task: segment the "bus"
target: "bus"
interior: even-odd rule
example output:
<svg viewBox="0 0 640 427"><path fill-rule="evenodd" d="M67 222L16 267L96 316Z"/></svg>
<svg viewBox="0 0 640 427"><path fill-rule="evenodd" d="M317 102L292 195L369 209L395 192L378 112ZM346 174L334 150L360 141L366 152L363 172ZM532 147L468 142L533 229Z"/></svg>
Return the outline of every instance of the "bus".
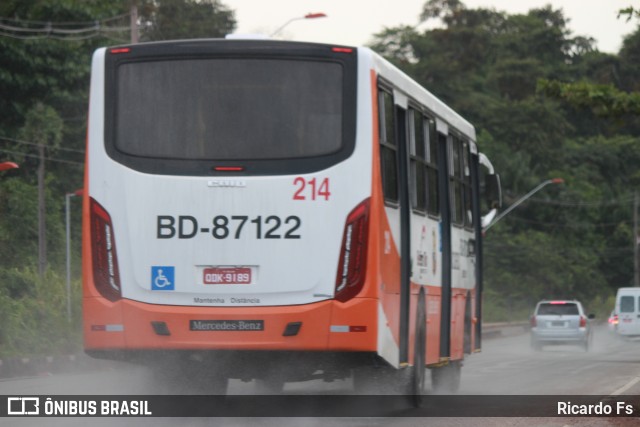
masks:
<svg viewBox="0 0 640 427"><path fill-rule="evenodd" d="M432 388L445 392L457 390L463 358L481 349L482 223L495 214L499 199L499 181L488 158L478 151L474 127L415 81L368 48L285 41L216 39L150 43L97 49L92 60L83 215L83 324L85 352L94 357L139 362L186 377L204 375L224 393L229 378L253 382L265 390L279 392L288 381L352 379L357 390L393 383L409 394L421 395L430 368Z"/></svg>

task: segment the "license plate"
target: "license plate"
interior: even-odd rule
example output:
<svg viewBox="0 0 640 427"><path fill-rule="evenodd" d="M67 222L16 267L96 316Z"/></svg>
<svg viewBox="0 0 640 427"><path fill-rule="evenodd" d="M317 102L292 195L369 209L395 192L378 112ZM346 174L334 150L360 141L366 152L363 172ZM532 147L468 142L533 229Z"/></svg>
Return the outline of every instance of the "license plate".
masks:
<svg viewBox="0 0 640 427"><path fill-rule="evenodd" d="M563 321L552 321L551 324L551 326L556 327L563 327L565 326L565 322Z"/></svg>
<svg viewBox="0 0 640 427"><path fill-rule="evenodd" d="M203 269L203 283L206 285L212 285L219 284L223 285L230 284L250 284L252 281L252 271L250 267L210 267Z"/></svg>

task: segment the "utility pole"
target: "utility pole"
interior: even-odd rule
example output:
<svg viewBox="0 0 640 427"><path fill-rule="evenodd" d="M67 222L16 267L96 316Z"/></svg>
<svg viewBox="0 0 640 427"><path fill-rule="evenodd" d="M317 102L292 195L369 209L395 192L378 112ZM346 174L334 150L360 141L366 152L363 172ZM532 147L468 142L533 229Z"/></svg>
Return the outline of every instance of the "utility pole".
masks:
<svg viewBox="0 0 640 427"><path fill-rule="evenodd" d="M38 183L38 221L39 225L38 230L38 269L40 277L43 278L47 267L47 256L46 233L46 221L45 188L45 146L41 143L39 146L39 164L37 173Z"/></svg>
<svg viewBox="0 0 640 427"><path fill-rule="evenodd" d="M634 195L633 220L633 234L634 256L634 287L640 287L640 270L639 247L640 236L638 226L638 216L639 198L639 194L637 190Z"/></svg>
<svg viewBox="0 0 640 427"><path fill-rule="evenodd" d="M135 44L139 42L138 27L137 23L138 19L138 15L137 0L132 0L130 8L130 22L131 40L131 44Z"/></svg>

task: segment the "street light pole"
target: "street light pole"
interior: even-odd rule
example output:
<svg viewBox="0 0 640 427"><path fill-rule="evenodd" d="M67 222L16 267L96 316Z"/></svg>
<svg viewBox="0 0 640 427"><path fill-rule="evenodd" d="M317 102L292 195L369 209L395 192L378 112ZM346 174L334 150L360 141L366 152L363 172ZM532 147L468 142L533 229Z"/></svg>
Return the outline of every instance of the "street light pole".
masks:
<svg viewBox="0 0 640 427"><path fill-rule="evenodd" d="M494 220L483 229L483 233L485 232L494 225L501 219L522 203L544 187L550 184L561 184L565 181L561 178L554 178L542 182L528 193L515 202L511 206L494 218Z"/></svg>
<svg viewBox="0 0 640 427"><path fill-rule="evenodd" d="M130 28L131 44L135 44L139 42L138 22L138 13L137 0L132 0L130 6Z"/></svg>
<svg viewBox="0 0 640 427"><path fill-rule="evenodd" d="M639 194L636 190L634 195L633 216L633 233L634 255L634 287L640 287L640 237L638 221Z"/></svg>
<svg viewBox="0 0 640 427"><path fill-rule="evenodd" d="M328 16L324 13L320 12L318 13L309 13L301 17L292 18L279 27L279 28L272 33L270 35L271 38L280 32L288 25L292 22L294 21L307 19L311 19L322 18Z"/></svg>
<svg viewBox="0 0 640 427"><path fill-rule="evenodd" d="M66 282L67 304L67 319L70 324L71 322L71 258L70 254L71 250L70 245L70 205L71 197L83 195L83 190L79 189L72 193L67 193L65 196L66 230Z"/></svg>

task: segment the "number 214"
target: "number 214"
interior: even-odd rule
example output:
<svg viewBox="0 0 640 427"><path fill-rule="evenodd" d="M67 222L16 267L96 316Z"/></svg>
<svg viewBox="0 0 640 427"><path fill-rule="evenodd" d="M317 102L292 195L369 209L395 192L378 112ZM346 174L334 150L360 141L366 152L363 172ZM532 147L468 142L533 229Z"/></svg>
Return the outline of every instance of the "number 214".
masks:
<svg viewBox="0 0 640 427"><path fill-rule="evenodd" d="M293 200L310 200L314 201L321 198L328 201L331 194L329 188L329 178L324 178L321 182L315 178L306 181L303 177L296 177L293 183L297 190L294 194Z"/></svg>

